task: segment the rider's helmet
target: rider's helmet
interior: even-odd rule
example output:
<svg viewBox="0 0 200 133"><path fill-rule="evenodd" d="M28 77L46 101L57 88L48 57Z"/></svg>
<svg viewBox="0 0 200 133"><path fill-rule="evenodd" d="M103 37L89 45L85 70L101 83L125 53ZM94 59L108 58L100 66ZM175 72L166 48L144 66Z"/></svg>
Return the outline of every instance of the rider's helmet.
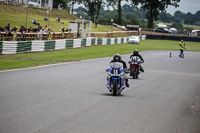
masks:
<svg viewBox="0 0 200 133"><path fill-rule="evenodd" d="M136 48L133 52L133 55L139 55L139 52Z"/></svg>
<svg viewBox="0 0 200 133"><path fill-rule="evenodd" d="M113 56L113 60L116 62L120 62L121 61L121 57L120 54L116 54Z"/></svg>

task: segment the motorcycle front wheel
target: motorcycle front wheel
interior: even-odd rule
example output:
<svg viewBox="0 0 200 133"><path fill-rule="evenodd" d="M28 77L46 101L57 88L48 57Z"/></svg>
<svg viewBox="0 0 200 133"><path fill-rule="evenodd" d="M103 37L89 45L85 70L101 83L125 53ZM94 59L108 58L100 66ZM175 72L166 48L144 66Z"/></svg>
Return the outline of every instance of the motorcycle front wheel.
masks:
<svg viewBox="0 0 200 133"><path fill-rule="evenodd" d="M117 79L114 79L113 82L113 95L116 96L117 94L117 85L118 87Z"/></svg>

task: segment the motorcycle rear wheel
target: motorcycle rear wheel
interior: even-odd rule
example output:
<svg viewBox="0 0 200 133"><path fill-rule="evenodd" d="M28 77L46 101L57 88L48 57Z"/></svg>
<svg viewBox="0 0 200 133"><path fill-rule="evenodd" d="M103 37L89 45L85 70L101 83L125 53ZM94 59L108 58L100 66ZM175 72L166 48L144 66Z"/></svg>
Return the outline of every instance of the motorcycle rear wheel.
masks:
<svg viewBox="0 0 200 133"><path fill-rule="evenodd" d="M133 68L133 74L132 75L133 79L136 79L137 77L137 73L135 68Z"/></svg>

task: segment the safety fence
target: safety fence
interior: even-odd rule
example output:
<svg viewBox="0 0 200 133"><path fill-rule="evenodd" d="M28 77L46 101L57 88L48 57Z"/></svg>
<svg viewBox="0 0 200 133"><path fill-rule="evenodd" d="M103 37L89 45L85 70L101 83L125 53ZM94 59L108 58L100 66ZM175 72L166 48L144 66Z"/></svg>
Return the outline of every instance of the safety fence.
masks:
<svg viewBox="0 0 200 133"><path fill-rule="evenodd" d="M68 32L60 32L44 33L24 33L22 34L21 32L9 33L4 32L0 32L0 41L22 41L39 40L48 40L65 39L72 39L77 38L77 32L72 32L74 33Z"/></svg>
<svg viewBox="0 0 200 133"><path fill-rule="evenodd" d="M77 48L89 46L100 45L109 45L116 44L127 43L129 39L129 37L111 38L105 38L87 37L89 38L73 39L68 39L50 40L43 40L25 41L0 41L0 54L14 54L19 53L38 52L55 50L73 48Z"/></svg>
<svg viewBox="0 0 200 133"><path fill-rule="evenodd" d="M73 39L80 38L81 36L81 32L74 31L72 32L59 32L41 33L23 33L23 34L20 32L8 32L10 33L4 32L0 32L0 41L23 41L40 40L49 40L66 39ZM134 35L138 35L138 32L134 31L114 31L112 32L91 32L91 37L106 38L126 37L129 36ZM89 36L87 32L87 37Z"/></svg>

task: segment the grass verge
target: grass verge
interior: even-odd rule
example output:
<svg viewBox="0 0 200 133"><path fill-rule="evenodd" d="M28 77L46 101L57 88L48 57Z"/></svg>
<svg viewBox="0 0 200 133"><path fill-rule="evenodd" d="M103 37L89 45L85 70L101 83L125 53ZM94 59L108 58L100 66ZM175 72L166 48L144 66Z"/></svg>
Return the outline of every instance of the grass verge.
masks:
<svg viewBox="0 0 200 133"><path fill-rule="evenodd" d="M138 49L139 51L156 50L178 50L179 46L178 47L179 42L177 41L161 40L145 40L140 42L140 45L134 44L127 44L107 45L101 45L97 46L85 47L73 49L68 49L53 51L46 52L30 53L20 54L4 55L0 55L0 70L4 70L22 68L37 66L48 64L52 64L64 62L75 61L105 57L107 57L112 56L117 53L122 54L131 54L134 49ZM187 47L188 51L200 51L200 43L198 42L185 42Z"/></svg>

